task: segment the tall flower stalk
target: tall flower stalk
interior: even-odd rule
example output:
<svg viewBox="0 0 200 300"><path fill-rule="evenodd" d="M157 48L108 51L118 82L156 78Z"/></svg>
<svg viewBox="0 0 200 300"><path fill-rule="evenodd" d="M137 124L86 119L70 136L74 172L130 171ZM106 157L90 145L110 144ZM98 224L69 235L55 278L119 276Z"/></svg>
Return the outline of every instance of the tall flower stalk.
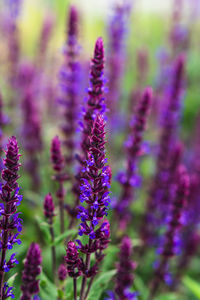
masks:
<svg viewBox="0 0 200 300"><path fill-rule="evenodd" d="M189 177L185 169L181 166L177 175L177 187L176 194L174 198L172 203L171 212L168 221L167 229L164 236L164 241L163 246L159 252L161 257L156 267L154 278L150 289L149 300L154 298L159 288L161 282L165 280L168 273L168 267L169 261L172 257L176 255L177 242L177 238L182 224L181 218L183 214L185 206L186 206L189 189Z"/></svg>
<svg viewBox="0 0 200 300"><path fill-rule="evenodd" d="M55 136L52 141L51 147L50 152L51 150L51 159L53 167L53 168L56 173L54 176L54 180L58 181L59 186L56 195L58 199L59 208L60 224L60 232L63 233L64 231L64 203L65 191L63 183L67 178L64 169L65 164L64 163L64 158L61 152L61 144L59 139L58 136Z"/></svg>
<svg viewBox="0 0 200 300"><path fill-rule="evenodd" d="M70 241L69 241L67 246L65 260L67 267L68 275L73 278L74 292L74 300L77 300L77 278L82 274L81 269L81 267L82 263L78 253L76 244L74 242Z"/></svg>
<svg viewBox="0 0 200 300"><path fill-rule="evenodd" d="M33 87L30 87L24 91L22 106L23 116L23 124L22 128L23 144L26 154L26 162L25 167L30 176L32 188L34 191L38 191L40 184L39 164L38 155L42 151L42 146L41 123L38 108L35 102L35 95Z"/></svg>
<svg viewBox="0 0 200 300"><path fill-rule="evenodd" d="M183 88L184 70L185 60L183 55L180 55L176 60L173 69L170 82L166 90L165 94L161 124L161 130L159 142L159 146L156 161L156 169L153 181L147 202L147 207L142 226L142 235L145 243L152 243L152 239L154 239L156 230L159 226L159 222L165 219L169 202L167 200L166 193L172 182L169 182L169 178L173 178L171 175L171 163L173 155L174 146L176 145L178 133L178 127L180 119L181 103L183 92ZM148 228L145 224L149 224Z"/></svg>
<svg viewBox="0 0 200 300"><path fill-rule="evenodd" d="M110 201L109 193L109 189L111 178L111 174L109 166L106 165L105 150L105 123L103 117L99 113L95 119L91 131L91 135L87 138L88 143L87 158L85 162L85 167L82 171L80 201L86 204L86 206L82 205L79 208L78 216L81 220L79 231L79 236L88 235L88 242L84 246L80 240L78 240L79 250L87 256L83 264L83 277L80 295L80 300L84 300L90 291L88 291L85 296L85 289L88 276L89 277L93 278L98 271L98 267L104 256L103 251L108 246L110 233L110 227L109 222L105 219ZM95 252L95 263L91 267L91 254Z"/></svg>
<svg viewBox="0 0 200 300"><path fill-rule="evenodd" d="M81 151L80 155L76 155L80 164L78 172L76 175L76 180L73 186L73 191L76 196L76 199L74 207L71 211L72 211L72 218L78 214L76 208L79 203L80 191L80 181L82 174L82 168L87 157L87 153L90 145L90 135L92 130L95 117L98 113L102 113L106 110L104 94L104 47L102 38L98 38L95 44L94 53L93 60L92 58L90 69L90 86L88 89L88 95L87 102L83 110L83 120L81 120L80 125L82 130L81 145Z"/></svg>
<svg viewBox="0 0 200 300"><path fill-rule="evenodd" d="M124 300L130 300L130 299L134 300L136 296L137 293L130 292L130 288L133 282L134 278L134 277L133 273L136 267L136 263L131 260L132 252L132 243L130 238L126 236L122 239L120 250L119 258L119 262L117 266L117 272L115 288L115 299Z"/></svg>
<svg viewBox="0 0 200 300"><path fill-rule="evenodd" d="M39 279L37 279L37 277L41 272L41 264L42 260L40 246L36 243L32 243L29 248L27 254L22 275L22 283L21 287L22 295L20 299L21 300L31 300L33 295L39 293Z"/></svg>
<svg viewBox="0 0 200 300"><path fill-rule="evenodd" d="M78 60L79 53L78 48L78 23L79 19L77 10L75 6L71 6L69 10L69 18L67 26L67 39L64 51L64 62L59 74L60 84L62 92L60 99L60 101L63 106L63 122L61 127L63 134L63 143L65 150L65 159L67 163L68 172L70 172L70 168L73 164L75 154L76 144L76 132L78 116L79 98L80 74L80 66Z"/></svg>
<svg viewBox="0 0 200 300"><path fill-rule="evenodd" d="M126 153L127 157L126 166L126 170L122 173L120 173L119 178L120 183L122 188L121 194L115 207L116 215L120 223L120 229L125 230L127 225L130 220L130 205L134 198L134 189L138 182L138 174L137 168L139 156L141 155L142 151L143 136L146 125L148 115L151 102L152 94L152 89L148 87L144 90L143 94L140 99L139 103L134 116L131 122L130 129L130 133L128 139L126 143Z"/></svg>
<svg viewBox="0 0 200 300"><path fill-rule="evenodd" d="M53 225L53 217L55 216L54 211L55 207L54 206L53 198L52 198L51 194L47 194L45 197L44 202L44 214L47 220L49 225L49 229L51 237L51 240L52 244L54 243L55 239L55 235ZM55 281L56 269L56 250L55 245L53 245L51 246L52 260L52 273L54 281Z"/></svg>
<svg viewBox="0 0 200 300"><path fill-rule="evenodd" d="M13 135L8 141L6 153L6 157L3 161L4 164L4 168L1 175L3 182L0 193L0 198L1 202L0 207L1 218L0 223L1 232L0 247L0 299L3 300L8 298L8 294L12 292L12 287L8 287L8 285L5 281L5 273L12 269L18 261L15 257L16 253L12 254L8 260L7 254L8 250L12 249L15 243L20 244L21 242L18 236L22 229L22 220L19 216L17 209L23 197L19 193L19 187L17 181L19 177L18 173L20 166L19 159L20 155L19 153L19 149L16 138Z"/></svg>
<svg viewBox="0 0 200 300"><path fill-rule="evenodd" d="M109 92L108 96L109 102L108 104L110 121L111 123L111 127L113 130L116 125L116 115L117 115L120 103L119 102L121 95L121 88L122 80L124 73L125 56L126 48L125 40L127 33L128 22L129 16L131 9L129 1L125 1L120 4L116 4L113 11L113 15L110 20L108 27L108 35L109 40L108 51L108 59L107 63L108 73L108 86Z"/></svg>

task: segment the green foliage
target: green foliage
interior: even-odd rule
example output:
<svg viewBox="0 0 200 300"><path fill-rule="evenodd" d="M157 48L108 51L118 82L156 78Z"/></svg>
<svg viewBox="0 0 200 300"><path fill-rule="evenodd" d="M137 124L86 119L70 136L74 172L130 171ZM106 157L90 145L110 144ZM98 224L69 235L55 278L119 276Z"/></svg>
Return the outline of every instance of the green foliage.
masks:
<svg viewBox="0 0 200 300"><path fill-rule="evenodd" d="M51 300L56 299L57 295L57 289L55 285L51 282L45 274L43 271L40 276L40 295L42 300L49 300L50 298L53 299Z"/></svg>
<svg viewBox="0 0 200 300"><path fill-rule="evenodd" d="M186 275L183 279L183 283L199 300L200 298L200 283L191 278L187 276Z"/></svg>
<svg viewBox="0 0 200 300"><path fill-rule="evenodd" d="M100 299L101 296L103 292L105 292L109 283L115 274L116 272L116 270L112 270L105 272L101 274L100 275L95 281L92 286L90 293L88 297L88 300L95 300Z"/></svg>

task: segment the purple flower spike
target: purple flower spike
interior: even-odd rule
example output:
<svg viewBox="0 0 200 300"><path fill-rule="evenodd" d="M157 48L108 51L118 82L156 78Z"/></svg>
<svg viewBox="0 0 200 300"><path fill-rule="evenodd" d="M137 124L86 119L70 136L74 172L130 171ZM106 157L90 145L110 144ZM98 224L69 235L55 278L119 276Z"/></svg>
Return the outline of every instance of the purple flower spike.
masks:
<svg viewBox="0 0 200 300"><path fill-rule="evenodd" d="M23 103L22 101L23 121L22 133L23 139L23 144L27 157L25 166L27 171L30 175L32 182L32 189L36 191L39 189L40 185L39 167L39 163L37 155L42 151L42 147L41 123L38 108L35 102L35 95L32 87L29 87L24 94ZM30 78L30 82L33 80Z"/></svg>
<svg viewBox="0 0 200 300"><path fill-rule="evenodd" d="M172 204L170 216L168 219L167 229L164 236L164 240L163 247L159 250L161 257L160 261L157 265L155 272L155 276L151 286L150 297L149 299L153 299L159 288L160 283L168 277L169 273L168 269L169 269L169 259L177 254L177 246L178 236L180 229L182 225L181 219L186 205L189 192L189 186L190 182L189 177L184 167L180 166L177 176L177 187L175 196Z"/></svg>
<svg viewBox="0 0 200 300"><path fill-rule="evenodd" d="M22 197L19 193L19 189L17 181L19 177L18 173L21 165L19 162L19 157L20 157L18 144L16 139L13 135L8 141L6 152L5 150L6 157L3 161L5 167L2 172L2 179L3 183L0 190L1 210L2 217L0 221L1 236L0 243L0 290L1 298L3 294L12 294L12 288L7 285L4 281L4 274L10 270L18 262L15 257L15 252L8 259L7 254L7 250L12 249L15 243L20 244L21 242L18 236L22 229L22 220L19 216L19 213L17 212L17 208L21 201Z"/></svg>
<svg viewBox="0 0 200 300"><path fill-rule="evenodd" d="M77 41L74 40L77 38L78 32L78 14L77 10L75 6L71 6L70 8L68 24L67 29L68 29L68 33L69 43L72 44Z"/></svg>
<svg viewBox="0 0 200 300"><path fill-rule="evenodd" d="M121 86L124 70L125 62L126 46L126 42L125 42L127 34L127 30L129 21L129 16L131 11L131 7L130 2L125 1L121 4L116 4L113 11L113 16L112 16L108 26L109 41L108 54L108 59L107 63L108 67L108 97L109 101L108 103L109 113L111 120L111 128L114 130L116 126L116 116L119 105L119 102L121 94Z"/></svg>
<svg viewBox="0 0 200 300"><path fill-rule="evenodd" d="M81 151L80 155L76 155L80 164L80 167L76 176L76 180L73 186L73 191L76 195L76 201L73 209L71 209L71 216L77 215L76 207L78 206L80 198L80 189L82 173L82 168L85 163L87 159L87 154L89 150L90 144L90 136L93 126L94 121L97 114L102 113L106 110L105 104L104 91L104 80L103 76L104 66L104 47L102 38L100 36L97 40L95 44L94 53L93 60L92 58L90 69L90 86L88 89L88 96L86 106L83 111L82 132ZM68 213L70 210L68 207Z"/></svg>
<svg viewBox="0 0 200 300"><path fill-rule="evenodd" d="M58 269L58 277L60 281L64 281L66 279L67 275L67 270L65 265L63 264L61 264Z"/></svg>
<svg viewBox="0 0 200 300"><path fill-rule="evenodd" d="M85 162L85 167L82 172L80 201L87 204L89 207L80 206L78 217L82 222L80 225L79 235L80 234L88 235L94 241L94 245L96 239L98 240L100 232L105 230L99 224L104 217L107 213L108 207L110 203L109 190L111 177L110 168L106 167L105 148L105 124L103 119L101 115L97 115L96 119L94 121L92 132L91 136L89 140L90 144L89 150L87 154L88 159ZM99 246L95 245L93 249L94 250L88 249L89 253L98 250L94 248ZM89 227L87 221L91 222ZM93 244L91 241L91 245Z"/></svg>
<svg viewBox="0 0 200 300"><path fill-rule="evenodd" d="M62 156L61 149L61 144L59 139L58 136L55 136L52 141L51 148L51 160L53 165L53 169L57 172L59 172L63 170L64 164L64 157Z"/></svg>
<svg viewBox="0 0 200 300"><path fill-rule="evenodd" d="M88 97L86 107L83 113L83 120L82 133L83 131L81 146L82 154L82 158L79 159L83 161L87 158L87 154L90 144L90 136L95 118L98 113L103 113L105 110L105 100L103 96L104 88L104 81L103 77L104 65L104 47L102 38L100 36L96 42L94 52L94 56L91 62L90 71L90 86L88 89Z"/></svg>
<svg viewBox="0 0 200 300"><path fill-rule="evenodd" d="M120 176L120 182L122 187L122 191L119 199L116 205L115 210L120 222L120 226L123 231L126 227L130 218L130 205L134 198L134 186L138 181L137 167L139 156L141 155L142 151L143 134L145 129L150 106L151 102L152 94L152 89L148 86L144 91L139 102L136 112L131 122L130 129L130 134L126 143L126 150L127 156L126 169L122 176Z"/></svg>
<svg viewBox="0 0 200 300"><path fill-rule="evenodd" d="M4 184L2 185L0 194L0 198L3 203L1 207L3 217L0 222L1 234L1 241L0 245L1 253L0 269L1 273L0 278L0 292L6 299L8 295L12 296L12 288L7 285L4 281L4 272L7 272L15 266L18 262L15 257L15 253L12 254L9 259L6 256L7 250L12 249L14 244L16 243L20 244L21 242L18 236L22 229L21 222L22 224L22 219L18 215L17 211L17 207L20 203L22 196L19 195L19 189L17 181L19 177L18 173L20 165L19 160L20 155L18 151L18 147L16 137L10 138L7 146L6 157L3 161L5 168L2 172L2 179L4 180ZM14 232L18 230L18 233Z"/></svg>
<svg viewBox="0 0 200 300"><path fill-rule="evenodd" d="M91 133L92 126L95 118L95 116L98 112L102 113L105 111L104 96L103 98L104 84L103 74L104 66L104 49L103 42L102 38L98 38L96 42L94 52L94 56L91 63L90 80L90 86L88 90L88 97L86 110L84 114L83 133L83 137L81 145L84 157L85 159L88 150L89 142L89 136Z"/></svg>
<svg viewBox="0 0 200 300"><path fill-rule="evenodd" d="M176 147L178 132L178 127L180 119L181 103L183 92L183 85L185 61L184 55L180 55L175 61L171 75L170 82L166 88L161 123L161 129L158 152L156 162L156 170L152 186L151 185L149 197L147 201L147 207L145 217L143 223L143 240L148 244L156 241L156 235L159 225L163 225L163 220L165 220L171 202L171 198L168 192L173 184L174 176L174 171L177 166L176 162L172 167L172 162L174 155L174 149ZM180 150L176 153L179 157ZM146 223L150 224L147 229Z"/></svg>
<svg viewBox="0 0 200 300"><path fill-rule="evenodd" d="M61 90L60 102L63 107L63 122L61 126L62 131L64 135L63 144L66 150L65 155L65 159L69 168L68 172L69 172L74 160L76 144L76 132L78 120L80 85L80 66L78 60L79 55L78 34L78 23L79 19L77 10L75 6L71 6L69 10L69 18L67 28L67 39L64 51L64 62L62 67L60 71L59 77Z"/></svg>
<svg viewBox="0 0 200 300"><path fill-rule="evenodd" d="M29 248L27 254L24 266L24 270L22 274L22 284L21 288L22 294L20 300L31 300L33 295L39 293L39 281L37 277L41 272L41 264L42 260L40 246L36 243L32 243Z"/></svg>
<svg viewBox="0 0 200 300"><path fill-rule="evenodd" d="M60 224L60 228L62 234L64 231L64 202L65 190L63 184L64 181L68 179L68 177L64 171L64 158L61 151L61 144L59 139L57 135L56 137L53 138L50 151L51 153L51 159L53 167L56 173L53 178L59 183L59 187L56 193L57 198L58 198L59 204Z"/></svg>
<svg viewBox="0 0 200 300"><path fill-rule="evenodd" d="M54 23L53 21L54 21L52 17L49 14L45 19L43 23L41 33L39 42L38 57L37 56L38 62L38 67L41 68L44 64L45 61L48 44L51 37L51 35Z"/></svg>
<svg viewBox="0 0 200 300"><path fill-rule="evenodd" d="M79 236L85 235L88 236L88 242L84 245L77 239L79 249L82 253L86 254L87 258L85 263L83 263L83 272L84 276L82 281L81 294L80 299L84 300L84 292L86 285L86 281L88 277L94 277L98 271L99 264L104 257L103 250L109 245L110 231L110 226L108 220L105 219L110 202L109 190L111 178L111 170L106 164L107 161L105 157L105 123L102 115L98 114L94 120L91 130L91 134L88 138L88 143L87 158L84 163L84 167L81 174L80 183L81 183L80 190L80 201L86 205L84 206L79 206L78 217L81 221L79 229ZM90 265L90 257L91 253L95 253L96 260L92 267ZM87 295L89 292L88 288Z"/></svg>
<svg viewBox="0 0 200 300"><path fill-rule="evenodd" d="M117 267L117 273L116 280L115 293L117 296L116 300L118 299L123 300L135 299L135 293L130 293L129 289L133 283L134 277L133 273L136 267L136 263L135 263L131 260L132 252L132 246L131 239L128 237L124 237L122 241L120 250L119 263Z"/></svg>
<svg viewBox="0 0 200 300"><path fill-rule="evenodd" d="M47 219L52 219L54 215L54 208L55 210L53 199L51 195L52 194L49 194L45 196L44 203L44 214Z"/></svg>
<svg viewBox="0 0 200 300"><path fill-rule="evenodd" d="M77 249L77 248L74 242L70 241L69 240L66 251L65 261L67 265L67 267L68 275L71 277L76 278L80 276L82 272L81 271L81 267L82 263L79 257L79 255Z"/></svg>

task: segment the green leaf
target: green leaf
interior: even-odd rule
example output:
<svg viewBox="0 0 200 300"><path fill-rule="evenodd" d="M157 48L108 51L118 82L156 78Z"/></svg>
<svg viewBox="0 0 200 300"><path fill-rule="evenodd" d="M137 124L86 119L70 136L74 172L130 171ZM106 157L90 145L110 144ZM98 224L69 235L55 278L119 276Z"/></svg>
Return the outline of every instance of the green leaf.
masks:
<svg viewBox="0 0 200 300"><path fill-rule="evenodd" d="M183 278L183 283L199 300L200 298L200 286L199 282L197 282L189 277L187 276Z"/></svg>
<svg viewBox="0 0 200 300"><path fill-rule="evenodd" d="M71 229L69 230L69 229L67 230L63 233L56 237L54 243L50 243L51 247L53 245L55 246L59 244L60 244L61 240L62 241L71 235L75 235L77 234L77 230L75 229Z"/></svg>
<svg viewBox="0 0 200 300"><path fill-rule="evenodd" d="M167 294L162 294L155 298L155 300L180 300L180 295L177 295L173 293L165 293Z"/></svg>
<svg viewBox="0 0 200 300"><path fill-rule="evenodd" d="M139 296L138 299L141 300L146 300L148 295L148 291L147 286L146 286L141 278L137 276L135 276L134 281L133 287L135 291L139 292Z"/></svg>
<svg viewBox="0 0 200 300"><path fill-rule="evenodd" d="M35 218L38 225L43 234L44 239L46 243L50 245L51 241L51 236L49 230L49 224L43 220L38 216L35 217Z"/></svg>
<svg viewBox="0 0 200 300"><path fill-rule="evenodd" d="M40 295L42 299L43 300L56 299L57 297L57 289L55 285L51 282L45 274L43 271L40 276Z"/></svg>
<svg viewBox="0 0 200 300"><path fill-rule="evenodd" d="M18 274L19 273L16 273L10 277L7 282L9 286L13 286L14 285L14 281L16 277Z"/></svg>
<svg viewBox="0 0 200 300"><path fill-rule="evenodd" d="M99 276L93 284L91 289L87 300L95 300L100 299L102 293L106 290L109 283L112 277L115 275L116 271L117 270L111 270L107 272L106 272Z"/></svg>

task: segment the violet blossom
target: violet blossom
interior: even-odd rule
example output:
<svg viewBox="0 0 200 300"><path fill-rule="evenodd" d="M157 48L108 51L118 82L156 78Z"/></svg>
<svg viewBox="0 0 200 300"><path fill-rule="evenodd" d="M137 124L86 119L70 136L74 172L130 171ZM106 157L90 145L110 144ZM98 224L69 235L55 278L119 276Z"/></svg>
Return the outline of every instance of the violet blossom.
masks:
<svg viewBox="0 0 200 300"><path fill-rule="evenodd" d="M90 73L90 86L88 89L88 95L87 102L83 110L83 120L80 121L81 131L82 129L81 148L81 153L77 156L80 166L76 175L76 180L73 186L73 191L76 196L75 206L71 208L69 207L66 208L68 212L74 218L77 214L77 207L79 203L80 191L80 182L82 170L84 163L87 158L87 153L90 146L90 136L94 121L95 117L98 113L102 113L106 110L104 94L104 47L102 38L98 38L95 44L94 53L93 59L91 60Z"/></svg>
<svg viewBox="0 0 200 300"><path fill-rule="evenodd" d="M166 191L169 190L173 180L173 172L170 172L173 168L171 164L174 148L176 144L178 133L178 127L180 119L181 103L183 92L183 86L184 70L185 60L183 55L180 55L176 60L173 69L170 82L166 89L165 94L161 123L161 130L158 151L156 161L156 169L152 185L150 189L149 197L147 201L147 207L142 227L143 227L142 232L144 243L152 243L155 236L155 232L166 218L167 209L170 204L170 198L166 197ZM145 224L149 224L148 228Z"/></svg>
<svg viewBox="0 0 200 300"><path fill-rule="evenodd" d="M52 244L54 243L55 239L55 235L53 225L53 218L55 215L54 209L55 210L53 199L51 194L50 193L45 196L44 201L43 208L44 206L44 214L46 218L49 225L49 229L51 237L51 240ZM56 249L55 245L52 245L51 248L52 267L52 272L53 278L55 281L56 269Z"/></svg>
<svg viewBox="0 0 200 300"><path fill-rule="evenodd" d="M23 120L22 134L23 138L23 144L26 154L26 160L25 167L27 171L30 175L32 187L33 190L38 191L40 185L39 164L38 155L42 149L41 123L38 108L35 102L35 94L32 87L26 89L24 93L22 102Z"/></svg>
<svg viewBox="0 0 200 300"><path fill-rule="evenodd" d="M126 154L127 158L125 171L118 176L118 178L122 188L121 194L115 207L116 215L119 220L121 229L124 231L130 219L130 205L134 199L134 190L138 183L139 177L137 169L138 165L138 160L143 150L142 147L144 130L145 130L147 119L151 102L152 94L152 89L148 87L144 91L141 97L130 125L130 133L128 139L126 143Z"/></svg>
<svg viewBox="0 0 200 300"><path fill-rule="evenodd" d="M64 170L65 165L64 162L64 156L62 155L61 148L61 143L57 135L52 140L50 152L51 152L51 160L53 167L55 171L54 180L55 180L59 183L58 189L56 193L59 203L58 202L59 206L60 224L60 230L62 234L64 231L64 204L65 190L63 185L64 181L68 179Z"/></svg>
<svg viewBox="0 0 200 300"><path fill-rule="evenodd" d="M170 258L171 258L177 254L177 243L179 231L182 226L182 217L184 209L187 204L187 200L189 191L189 177L184 167L180 166L177 176L177 186L175 195L173 200L171 204L171 211L168 220L167 229L164 235L163 244L159 250L160 256L161 256L160 260L156 266L156 268L153 282L152 283L150 293L148 300L153 299L156 293L159 288L160 283L163 281L168 281L169 279L168 271L169 267L169 262Z"/></svg>
<svg viewBox="0 0 200 300"><path fill-rule="evenodd" d="M29 248L27 254L22 275L22 283L21 287L22 295L20 299L21 300L31 300L33 295L39 293L39 279L37 279L37 277L41 272L41 264L42 260L40 246L36 243L32 243Z"/></svg>
<svg viewBox="0 0 200 300"><path fill-rule="evenodd" d="M75 154L76 144L76 131L78 119L79 103L79 96L80 74L80 68L78 59L79 55L78 47L78 23L79 19L77 10L75 6L71 6L69 10L69 18L67 26L67 35L68 35L64 51L64 62L62 68L61 68L59 77L62 93L59 101L63 107L63 122L61 128L64 136L63 139L63 144L65 148L65 159L67 163L68 168L68 172L70 172L70 167L72 166Z"/></svg>
<svg viewBox="0 0 200 300"><path fill-rule="evenodd" d="M85 245L79 240L77 240L80 251L86 255L86 261L83 266L83 277L80 300L85 298L84 294L87 277L94 277L98 270L99 264L104 257L103 250L108 246L110 234L110 226L108 220L105 219L110 201L109 190L111 178L111 174L109 166L106 165L105 150L105 123L102 115L97 115L94 121L90 136L87 141L89 145L87 153L87 157L84 168L82 171L80 194L80 202L87 205L80 205L79 208L78 216L81 220L79 231L80 236L86 235L89 239ZM96 261L91 267L90 265L90 257L92 253L95 253Z"/></svg>
<svg viewBox="0 0 200 300"><path fill-rule="evenodd" d="M137 292L130 292L130 290L129 290L133 283L134 277L133 273L136 267L136 263L131 260L132 252L132 243L130 238L126 236L122 239L120 250L119 258L119 262L117 266L117 275L115 281L116 281L115 288L115 300L136 300Z"/></svg>
<svg viewBox="0 0 200 300"><path fill-rule="evenodd" d="M108 107L108 111L110 120L110 126L112 129L112 134L116 127L116 122L118 117L117 112L120 106L119 102L121 95L121 87L124 71L125 58L126 46L125 40L127 35L127 30L131 8L130 1L125 1L120 4L116 4L113 11L113 16L112 16L108 25L108 55L107 66L108 72L107 70L108 82L108 100L109 98Z"/></svg>
<svg viewBox="0 0 200 300"><path fill-rule="evenodd" d="M21 165L19 162L19 157L20 157L18 144L16 139L13 135L8 141L6 152L5 150L6 157L3 161L4 167L1 177L3 182L1 186L0 197L1 201L0 208L0 213L1 217L0 224L1 231L0 248L0 294L2 299L7 299L10 295L13 299L12 292L12 287L9 287L5 280L5 272L7 272L15 266L18 262L16 258L16 253L12 253L8 259L8 250L12 250L14 243L21 244L19 237L18 237L22 230L22 220L19 216L19 212L17 212L17 209L20 204L22 199L22 195L19 195L19 187L17 181L20 176L18 175L19 169Z"/></svg>

